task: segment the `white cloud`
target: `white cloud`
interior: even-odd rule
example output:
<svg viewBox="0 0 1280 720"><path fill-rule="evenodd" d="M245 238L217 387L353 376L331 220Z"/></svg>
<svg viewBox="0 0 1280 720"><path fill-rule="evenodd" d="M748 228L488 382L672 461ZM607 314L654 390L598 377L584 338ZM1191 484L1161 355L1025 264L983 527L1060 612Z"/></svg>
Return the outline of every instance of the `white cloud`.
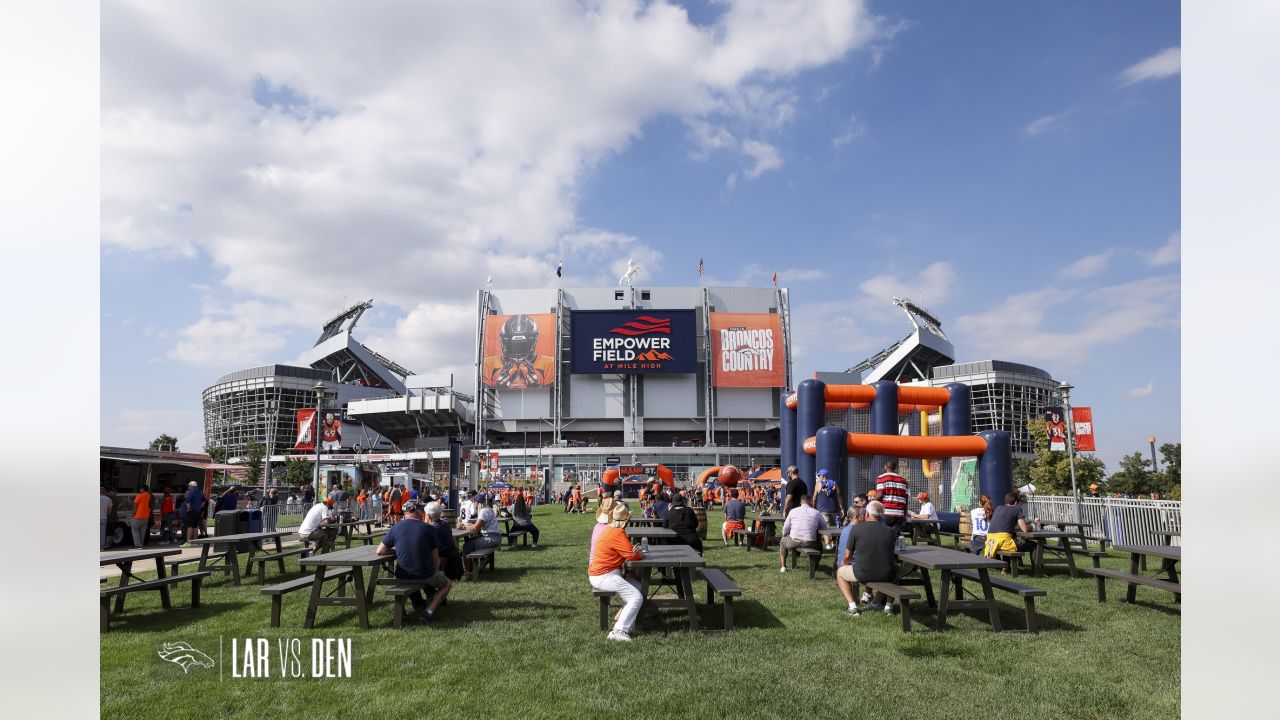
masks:
<svg viewBox="0 0 1280 720"><path fill-rule="evenodd" d="M1151 328L1177 328L1180 288L1178 275L1161 275L1086 292L1074 288L1062 289L1050 287L1009 296L989 310L958 317L955 323L958 337L963 337L967 348L966 356L1046 363L1049 367L1068 368L1081 364L1094 348L1116 343Z"/></svg>
<svg viewBox="0 0 1280 720"><path fill-rule="evenodd" d="M1064 119L1072 114L1072 110L1054 115L1048 115L1038 118L1025 126L1023 130L1024 134L1034 137L1043 133L1058 125Z"/></svg>
<svg viewBox="0 0 1280 720"><path fill-rule="evenodd" d="M552 283L561 244L597 231L581 227L576 205L581 183L595 165L624 150L653 119L668 115L689 121L696 155L724 148L744 153L749 164L731 180L752 179L783 164L769 134L792 122L797 110L794 76L868 46L881 26L859 0L824 0L803 4L745 0L733 3L711 25L694 25L684 9L668 2L400 4L369 10L346 3L316 3L300 14L291 5L259 2L201 4L114 0L102 7L102 241L107 248L207 257L221 277L209 290L203 315L179 332L170 358L227 369L277 358L288 334L338 310L341 296L370 297L407 315L378 340L423 357L395 357L409 367L456 366L471 361L467 342L428 353L429 318L470 311L474 291L490 273L500 287ZM601 256L594 267L566 259L567 270L582 277L612 276L616 259ZM633 238L628 251L656 270L661 256Z"/></svg>
<svg viewBox="0 0 1280 720"><path fill-rule="evenodd" d="M1181 253L1181 245L1180 232L1175 232L1170 237L1166 243L1155 251L1148 255L1148 261L1153 265L1162 266L1176 263L1180 261Z"/></svg>
<svg viewBox="0 0 1280 720"><path fill-rule="evenodd" d="M844 146L866 133L865 125L862 123L857 114L852 114L850 118L842 132L833 139L833 146L837 148Z"/></svg>
<svg viewBox="0 0 1280 720"><path fill-rule="evenodd" d="M1119 74L1118 79L1121 85L1129 85L1146 80L1159 79L1180 74L1180 47L1173 47L1161 51L1127 68Z"/></svg>
<svg viewBox="0 0 1280 720"><path fill-rule="evenodd" d="M1132 389L1126 392L1126 397L1131 398L1142 398L1150 396L1154 389L1154 379L1153 377L1146 386Z"/></svg>
<svg viewBox="0 0 1280 720"><path fill-rule="evenodd" d="M754 161L744 172L746 178L751 179L757 178L765 172L781 167L783 163L781 156L776 148L766 143L753 140L747 140L742 143L742 151Z"/></svg>
<svg viewBox="0 0 1280 720"><path fill-rule="evenodd" d="M178 449L184 452L203 452L203 422L201 410L197 407L189 410L147 409L123 408L101 424L101 443L108 446L127 447L145 446L152 439L163 433L178 437Z"/></svg>
<svg viewBox="0 0 1280 720"><path fill-rule="evenodd" d="M1066 266L1061 272L1064 277L1072 279L1086 279L1098 274L1107 268L1115 251L1106 251L1106 252L1081 258Z"/></svg>
<svg viewBox="0 0 1280 720"><path fill-rule="evenodd" d="M860 301L862 306L884 317L890 316L900 312L890 303L893 297L909 298L930 309L940 306L948 300L957 275L953 266L947 261L937 261L918 271L905 274L884 274L873 277L858 285L863 295Z"/></svg>

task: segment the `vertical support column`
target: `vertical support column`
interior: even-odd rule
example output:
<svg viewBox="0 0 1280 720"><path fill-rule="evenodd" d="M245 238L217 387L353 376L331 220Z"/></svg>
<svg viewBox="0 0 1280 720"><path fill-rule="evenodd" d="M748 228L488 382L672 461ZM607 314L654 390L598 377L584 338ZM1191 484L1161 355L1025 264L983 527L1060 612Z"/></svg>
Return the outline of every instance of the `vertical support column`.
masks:
<svg viewBox="0 0 1280 720"><path fill-rule="evenodd" d="M785 481L785 468L795 464L797 451L799 444L796 431L796 423L797 411L787 407L787 397L793 393L784 391L780 396L779 405L780 460L780 469L784 472L783 476Z"/></svg>
<svg viewBox="0 0 1280 720"><path fill-rule="evenodd" d="M847 470L848 449L847 440L848 432L843 428L835 426L826 426L819 429L816 434L816 450L815 457L818 468L827 468L831 474L831 478L841 490L841 496L848 504L850 497L850 485Z"/></svg>
<svg viewBox="0 0 1280 720"><path fill-rule="evenodd" d="M896 382L886 380L882 380L871 384L876 389L876 398L871 402L870 415L870 430L872 434L885 435L898 435L898 386ZM873 478L881 474L884 463L893 458L886 455L875 455L872 459L872 465L870 473Z"/></svg>
<svg viewBox="0 0 1280 720"><path fill-rule="evenodd" d="M1009 433L1002 430L987 430L978 434L987 442L986 448L979 460L979 480L980 492L988 495L996 505L1003 504L1004 496L1013 489L1011 446Z"/></svg>
<svg viewBox="0 0 1280 720"><path fill-rule="evenodd" d="M944 386L950 393L949 399L942 409L942 435L947 436L967 436L972 434L971 389L968 385L960 383L950 383ZM995 502L995 496L991 497Z"/></svg>
<svg viewBox="0 0 1280 720"><path fill-rule="evenodd" d="M456 437L450 437L449 442L449 480L448 495L449 507L452 509L458 509L458 486L461 469L461 452L462 448L461 443Z"/></svg>
<svg viewBox="0 0 1280 720"><path fill-rule="evenodd" d="M795 463L801 479L806 483L811 495L814 487L816 469L816 456L804 453L802 445L807 438L815 436L819 428L825 423L825 383L814 379L802 380L797 390L798 400L796 423Z"/></svg>

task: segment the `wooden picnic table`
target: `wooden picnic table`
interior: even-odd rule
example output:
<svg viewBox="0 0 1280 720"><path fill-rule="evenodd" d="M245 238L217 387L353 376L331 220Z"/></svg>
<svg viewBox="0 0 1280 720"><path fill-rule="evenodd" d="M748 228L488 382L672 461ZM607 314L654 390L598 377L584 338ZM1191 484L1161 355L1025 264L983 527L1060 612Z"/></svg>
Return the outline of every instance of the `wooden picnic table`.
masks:
<svg viewBox="0 0 1280 720"><path fill-rule="evenodd" d="M1175 584L1181 583L1175 566L1181 559L1181 546L1161 545L1114 545L1113 549L1119 552L1130 554L1130 563L1129 574L1134 575L1139 575L1141 562L1147 557L1153 557L1160 558L1162 565L1161 570L1167 577L1169 581ZM1127 600L1130 604L1135 603L1137 584L1128 582L1127 593ZM1180 602L1180 593L1174 593L1175 601Z"/></svg>
<svg viewBox="0 0 1280 720"><path fill-rule="evenodd" d="M631 527L629 524L624 530L629 539L636 541L647 538L652 541L656 540L664 542L669 542L676 538L677 535L675 531L668 528L658 527Z"/></svg>
<svg viewBox="0 0 1280 720"><path fill-rule="evenodd" d="M697 631L700 627L692 587L693 568L707 567L704 558L689 546L682 544L667 545L652 546L643 559L628 561L627 565L631 568L640 571L641 583L641 591L645 601L642 610L663 607L683 607L687 610L690 630ZM650 597L650 589L653 569L662 570L664 575L669 570L675 573L680 597L673 599L655 599Z"/></svg>
<svg viewBox="0 0 1280 720"><path fill-rule="evenodd" d="M179 554L181 550L177 548L152 548L147 549L100 553L100 567L112 564L116 565L121 572L118 588L126 587L132 579L141 582L146 582L132 573L132 563L155 559L157 579L165 578L164 558ZM160 588L163 608L170 607L169 588L165 586ZM119 613L123 610L126 593L117 595L114 612Z"/></svg>
<svg viewBox="0 0 1280 720"><path fill-rule="evenodd" d="M910 529L911 541L913 545L917 544L918 540L923 539L926 544L941 546L940 528L942 523L941 519L927 518L907 518L905 527Z"/></svg>
<svg viewBox="0 0 1280 720"><path fill-rule="evenodd" d="M1070 540L1080 537L1077 532L1063 531L1034 530L1029 532L1017 532L1018 536L1024 539L1036 541L1032 553L1032 568L1034 577L1043 577L1045 564L1064 564L1068 566L1071 578L1077 577L1077 569L1074 562L1074 554L1068 544ZM1046 550L1060 556L1053 559L1046 559L1044 554ZM1048 540L1059 540L1058 545L1048 544Z"/></svg>
<svg viewBox="0 0 1280 720"><path fill-rule="evenodd" d="M242 533L193 539L189 543L201 546L201 553L198 571L211 570L214 561L219 560L223 562L224 575L228 573L232 575L234 585L241 585L241 575L239 564L238 546L240 542L254 542L248 554L250 561L261 548L258 541L267 540L274 540L275 549L277 553L283 552L281 538L294 532L277 530L252 533ZM215 544L226 544L227 548L225 556L210 558L210 551Z"/></svg>
<svg viewBox="0 0 1280 720"><path fill-rule="evenodd" d="M784 522L785 518L780 515L761 514L754 517L760 526L760 531L764 538L764 547L767 549L771 539L778 535L777 523Z"/></svg>
<svg viewBox="0 0 1280 720"><path fill-rule="evenodd" d="M377 546L359 546L348 549L326 553L302 559L299 563L304 568L314 568L312 587L304 628L309 629L313 627L318 607L323 606L355 607L361 628L369 630L368 611L373 602L380 569L389 562L395 560L395 555L377 555ZM351 597L323 597L323 590L326 570L335 567L346 567L352 570L353 593ZM365 567L371 568L367 586L364 577Z"/></svg>
<svg viewBox="0 0 1280 720"><path fill-rule="evenodd" d="M653 518L633 517L628 520L628 527L661 527L663 520L659 518Z"/></svg>
<svg viewBox="0 0 1280 720"><path fill-rule="evenodd" d="M453 539L460 549L464 545L466 540L479 535L479 532L454 527L451 530Z"/></svg>
<svg viewBox="0 0 1280 720"><path fill-rule="evenodd" d="M1001 569L1005 564L998 560L931 545L921 546L907 546L897 551L899 561L911 566L920 573L920 580L916 581L903 577L896 580L899 585L920 585L924 587L929 606L938 608L934 629L942 630L947 627L946 616L951 612L969 609L987 609L992 630L1002 632L1002 626L988 571ZM977 570L983 593L983 600L954 600L950 598L954 570ZM939 594L935 600L929 573L932 569L940 573Z"/></svg>

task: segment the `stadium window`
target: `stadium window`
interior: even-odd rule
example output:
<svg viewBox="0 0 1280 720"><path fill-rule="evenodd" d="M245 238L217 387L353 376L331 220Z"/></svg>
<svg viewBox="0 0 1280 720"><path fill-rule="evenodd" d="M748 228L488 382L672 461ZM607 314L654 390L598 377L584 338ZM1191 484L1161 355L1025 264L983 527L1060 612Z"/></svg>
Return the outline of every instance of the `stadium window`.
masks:
<svg viewBox="0 0 1280 720"><path fill-rule="evenodd" d="M615 300L619 301L624 300L624 291L618 290L614 292L615 296Z"/></svg>
<svg viewBox="0 0 1280 720"><path fill-rule="evenodd" d="M641 300L651 300L651 292L648 290L641 290Z"/></svg>

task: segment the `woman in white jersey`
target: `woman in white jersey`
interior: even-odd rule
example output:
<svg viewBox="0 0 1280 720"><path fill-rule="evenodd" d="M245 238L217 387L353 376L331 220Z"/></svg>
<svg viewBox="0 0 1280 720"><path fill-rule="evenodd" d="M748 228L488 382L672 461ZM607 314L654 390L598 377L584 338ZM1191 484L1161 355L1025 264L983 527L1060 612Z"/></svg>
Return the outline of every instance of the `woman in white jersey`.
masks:
<svg viewBox="0 0 1280 720"><path fill-rule="evenodd" d="M979 506L970 511L972 532L971 550L975 554L981 554L985 543L990 519L994 511L992 501L988 495L982 493L979 500Z"/></svg>

